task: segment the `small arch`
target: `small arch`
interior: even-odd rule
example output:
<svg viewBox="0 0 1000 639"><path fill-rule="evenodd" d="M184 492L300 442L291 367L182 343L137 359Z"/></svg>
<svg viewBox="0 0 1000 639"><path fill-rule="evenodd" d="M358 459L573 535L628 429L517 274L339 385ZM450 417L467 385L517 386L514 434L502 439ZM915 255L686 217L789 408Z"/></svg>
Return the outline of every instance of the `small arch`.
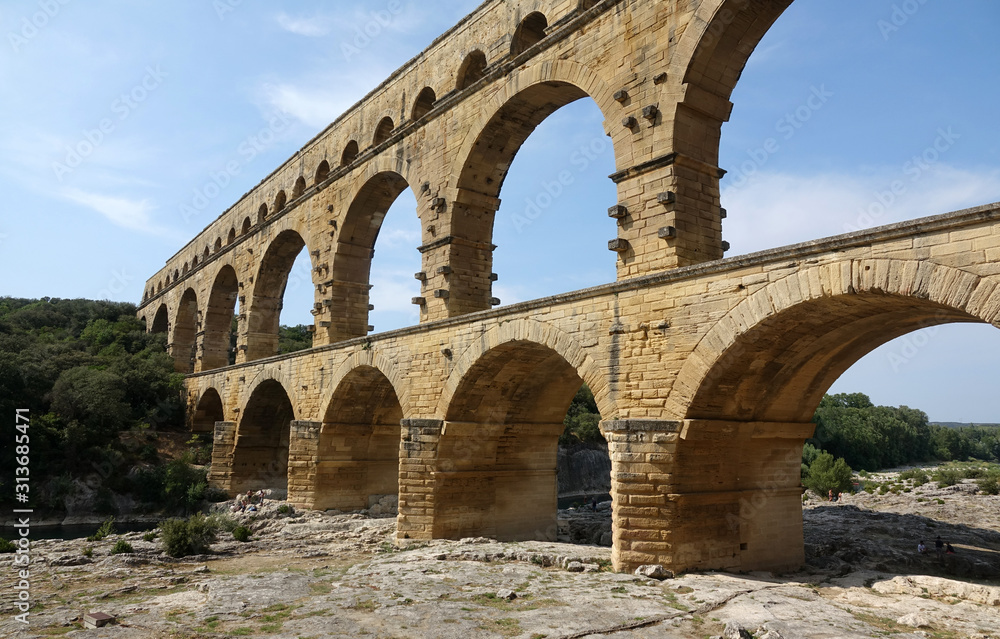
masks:
<svg viewBox="0 0 1000 639"><path fill-rule="evenodd" d="M166 333L169 328L168 310L166 304L161 304L154 317L152 325L149 332L154 333Z"/></svg>
<svg viewBox="0 0 1000 639"><path fill-rule="evenodd" d="M388 140L392 133L395 127L393 120L387 116L381 120L376 128L373 140L373 146L379 146Z"/></svg>
<svg viewBox="0 0 1000 639"><path fill-rule="evenodd" d="M164 285L162 279L157 285L156 290L157 295L158 293L162 292L162 290Z"/></svg>
<svg viewBox="0 0 1000 639"><path fill-rule="evenodd" d="M199 259L197 255L193 257L192 264L192 269L196 268L199 264Z"/></svg>
<svg viewBox="0 0 1000 639"><path fill-rule="evenodd" d="M175 371L186 374L194 372L196 339L199 328L199 312L197 295L193 288L188 288L182 297L175 316L171 349L175 364Z"/></svg>
<svg viewBox="0 0 1000 639"><path fill-rule="evenodd" d="M246 235L250 230L252 226L252 222L249 216L244 219L241 230L241 235Z"/></svg>
<svg viewBox="0 0 1000 639"><path fill-rule="evenodd" d="M227 237L227 245L231 244L235 241L236 237L236 231L235 227L231 227Z"/></svg>
<svg viewBox="0 0 1000 639"><path fill-rule="evenodd" d="M225 265L219 270L210 292L205 312L202 362L201 370L209 370L227 366L230 362L230 350L232 335L232 328L238 293L239 284L237 273L231 265Z"/></svg>
<svg viewBox="0 0 1000 639"><path fill-rule="evenodd" d="M224 410L224 406L221 397L215 388L209 388L200 396L192 421L192 432L197 433L213 433L216 421L225 421Z"/></svg>
<svg viewBox="0 0 1000 639"><path fill-rule="evenodd" d="M180 274L176 268L173 274L173 282L175 282L175 283L179 280ZM185 266L185 273L186 271L186 264Z"/></svg>
<svg viewBox="0 0 1000 639"><path fill-rule="evenodd" d="M253 285L253 290L247 314L248 330L254 337L253 341L247 345L246 360L251 361L278 354L279 346L279 321L289 277L298 255L306 245L301 235L294 230L285 230L276 236L269 244L261 259Z"/></svg>
<svg viewBox="0 0 1000 639"><path fill-rule="evenodd" d="M327 179L328 179L330 172L330 163L326 160L322 160L318 166L315 172L314 181L317 184L321 183Z"/></svg>
<svg viewBox="0 0 1000 639"><path fill-rule="evenodd" d="M206 246L203 252L202 262L203 262L209 258L211 254L211 250L209 246ZM217 240L217 245L221 247L221 240Z"/></svg>
<svg viewBox="0 0 1000 639"><path fill-rule="evenodd" d="M456 88L459 90L464 90L479 80L484 76L487 63L485 54L479 50L475 50L467 55L458 70Z"/></svg>
<svg viewBox="0 0 1000 639"><path fill-rule="evenodd" d="M429 87L425 87L418 95L413 107L411 115L411 120L418 120L432 109L436 100L436 93Z"/></svg>
<svg viewBox="0 0 1000 639"><path fill-rule="evenodd" d="M354 196L341 224L338 244L332 262L332 276L335 281L352 284L345 288L344 297L339 301L343 305L340 320L330 333L330 340L335 341L366 335L368 331L369 286L372 260L376 241L385 217L393 203L408 185L404 177L393 171L383 171L369 178ZM370 250L361 251L360 246Z"/></svg>
<svg viewBox="0 0 1000 639"><path fill-rule="evenodd" d="M223 241L221 237L218 237L214 245L214 252L218 253L222 249L223 245Z"/></svg>
<svg viewBox="0 0 1000 639"><path fill-rule="evenodd" d="M186 275L189 271L190 270L189 263L185 262L183 265L182 269L182 273Z"/></svg>
<svg viewBox="0 0 1000 639"><path fill-rule="evenodd" d="M347 145L342 155L341 162L341 166L345 166L351 164L356 159L359 154L359 148L358 144L355 140L351 140Z"/></svg>
<svg viewBox="0 0 1000 639"><path fill-rule="evenodd" d="M258 224L263 223L267 217L269 213L267 205L266 204L261 204L258 210Z"/></svg>
<svg viewBox="0 0 1000 639"><path fill-rule="evenodd" d="M299 176L296 181L293 187L292 196L293 200L298 198L302 196L306 188L306 182L304 176Z"/></svg>
<svg viewBox="0 0 1000 639"><path fill-rule="evenodd" d="M282 211L285 206L287 201L287 197L285 191L281 189L276 196L273 207L273 212L276 214Z"/></svg>
<svg viewBox="0 0 1000 639"><path fill-rule="evenodd" d="M548 25L546 17L541 12L533 12L524 18L518 26L513 35L511 46L511 55L516 56L525 51L545 37Z"/></svg>

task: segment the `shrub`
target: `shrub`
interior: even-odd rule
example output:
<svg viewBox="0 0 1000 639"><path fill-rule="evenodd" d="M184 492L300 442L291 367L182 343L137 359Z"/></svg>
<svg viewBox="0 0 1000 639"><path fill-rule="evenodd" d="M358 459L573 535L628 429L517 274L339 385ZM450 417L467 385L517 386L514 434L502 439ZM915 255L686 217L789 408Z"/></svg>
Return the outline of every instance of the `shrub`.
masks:
<svg viewBox="0 0 1000 639"><path fill-rule="evenodd" d="M103 540L116 532L114 525L114 517L110 517L106 520L105 520L95 534L87 537L86 540L92 542L102 541Z"/></svg>
<svg viewBox="0 0 1000 639"><path fill-rule="evenodd" d="M1000 494L1000 482L998 482L1000 475L996 474L991 474L977 480L977 484L981 493L988 495L996 495Z"/></svg>
<svg viewBox="0 0 1000 639"><path fill-rule="evenodd" d="M293 514L293 507L288 504L281 504L277 509L277 514Z"/></svg>
<svg viewBox="0 0 1000 639"><path fill-rule="evenodd" d="M910 469L900 474L899 478L902 480L911 480L914 486L920 486L929 482L930 478L924 470L920 469Z"/></svg>
<svg viewBox="0 0 1000 639"><path fill-rule="evenodd" d="M0 536L0 553L12 553L16 551L16 545L12 542Z"/></svg>
<svg viewBox="0 0 1000 639"><path fill-rule="evenodd" d="M161 539L164 551L172 557L180 557L205 553L210 550L210 545L215 541L217 528L215 524L199 512L186 520L182 519L170 519L160 523Z"/></svg>
<svg viewBox="0 0 1000 639"><path fill-rule="evenodd" d="M235 540L241 542L246 542L250 541L251 533L250 529L244 526L238 526L232 530L232 534Z"/></svg>
<svg viewBox="0 0 1000 639"><path fill-rule="evenodd" d="M821 497L826 497L831 489L836 493L848 491L853 487L853 472L843 458L834 459L831 454L824 452L817 456L810 466L808 476L804 481L805 486Z"/></svg>
<svg viewBox="0 0 1000 639"><path fill-rule="evenodd" d="M157 533L154 529L153 531L149 531L143 534L143 540L147 542L151 542L155 540L157 536Z"/></svg>
<svg viewBox="0 0 1000 639"><path fill-rule="evenodd" d="M942 469L935 473L934 478L940 488L956 485L961 478L959 471L952 469Z"/></svg>
<svg viewBox="0 0 1000 639"><path fill-rule="evenodd" d="M111 551L111 554L129 554L134 553L134 549L130 543L121 539L116 542Z"/></svg>
<svg viewBox="0 0 1000 639"><path fill-rule="evenodd" d="M87 557L88 558L92 557L93 553L93 548L89 546L88 546L84 548L82 552L83 556Z"/></svg>

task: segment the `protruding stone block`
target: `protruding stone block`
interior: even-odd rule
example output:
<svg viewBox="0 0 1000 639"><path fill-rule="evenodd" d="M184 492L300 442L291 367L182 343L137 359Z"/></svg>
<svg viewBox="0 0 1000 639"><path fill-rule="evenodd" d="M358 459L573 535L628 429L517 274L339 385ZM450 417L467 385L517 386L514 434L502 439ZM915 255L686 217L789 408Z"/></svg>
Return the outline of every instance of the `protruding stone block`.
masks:
<svg viewBox="0 0 1000 639"><path fill-rule="evenodd" d="M608 216L615 219L621 219L625 218L628 214L628 210L626 206L622 204L617 204L608 208Z"/></svg>
<svg viewBox="0 0 1000 639"><path fill-rule="evenodd" d="M624 239L619 238L609 241L608 245L608 249L615 252L619 253L623 253L629 250L630 246L629 242Z"/></svg>

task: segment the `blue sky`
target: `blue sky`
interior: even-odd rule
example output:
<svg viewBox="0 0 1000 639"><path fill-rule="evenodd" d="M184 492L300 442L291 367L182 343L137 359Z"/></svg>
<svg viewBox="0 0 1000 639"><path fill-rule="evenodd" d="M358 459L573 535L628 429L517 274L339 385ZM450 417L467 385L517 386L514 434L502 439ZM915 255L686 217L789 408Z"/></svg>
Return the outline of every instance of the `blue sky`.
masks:
<svg viewBox="0 0 1000 639"><path fill-rule="evenodd" d="M135 0L10 0L0 5L0 83L5 89L0 106L0 186L5 194L0 214L0 295L141 299L144 281L200 230L353 103L476 6L479 0L350 2L221 0L169 3ZM760 44L735 91L733 119L724 127L721 165L731 171L723 183L723 201L729 213L724 232L734 255L1000 200L1000 134L997 127L1000 5L991 0L797 0ZM616 229L603 211L615 198L612 156L596 105L586 99L558 111L529 138L507 178L495 229L497 294L506 304L612 281L615 256L605 248ZM937 420L1000 422L1000 403L995 392L1000 332L989 326L948 326L906 336L869 355L837 382L833 391L865 391L878 403L919 406ZM375 249L372 323L381 331L414 323L419 231L412 196L406 191L389 213ZM193 218L181 214L215 173L236 159L241 172ZM562 169L572 171L574 184L526 226L517 222ZM311 290L291 280L282 322L310 322ZM887 207L878 207L879 194L900 179L906 190ZM367 27L375 36L366 43L356 38ZM252 160L240 151L254 144Z"/></svg>

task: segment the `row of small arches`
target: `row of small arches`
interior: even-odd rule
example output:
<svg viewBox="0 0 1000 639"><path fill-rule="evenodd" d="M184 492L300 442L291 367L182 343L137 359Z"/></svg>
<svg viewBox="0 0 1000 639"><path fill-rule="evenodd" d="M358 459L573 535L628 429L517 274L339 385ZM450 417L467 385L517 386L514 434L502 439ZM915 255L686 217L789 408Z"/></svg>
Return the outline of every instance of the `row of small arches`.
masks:
<svg viewBox="0 0 1000 639"><path fill-rule="evenodd" d="M238 236L235 227L231 228L225 242L219 237L212 247L206 246L200 257L196 255L158 283L155 288L150 288L144 296L144 302L157 294L205 261L213 254L221 251L223 247L232 244L236 238L249 232L254 224L248 216L243 222ZM514 32L511 45L511 56L519 55L544 38L548 23L546 17L540 12L533 12L524 18ZM485 54L477 49L467 55L460 66L457 76L456 90L460 91L468 88L484 77L487 61ZM436 92L430 87L426 87L418 94L411 112L411 120L418 120L432 110L437 100ZM290 200L283 188L277 194L271 206L266 203L261 204L257 213L257 224L261 223L269 217L282 211ZM392 118L387 116L382 118L376 127L371 146L376 147L388 141L397 127ZM352 139L346 145L341 155L340 167L349 166L360 154L360 147L357 141ZM314 173L314 186L327 180L331 171L330 163L324 159L320 163ZM293 186L291 200L295 200L303 195L307 187L305 178L300 175Z"/></svg>

